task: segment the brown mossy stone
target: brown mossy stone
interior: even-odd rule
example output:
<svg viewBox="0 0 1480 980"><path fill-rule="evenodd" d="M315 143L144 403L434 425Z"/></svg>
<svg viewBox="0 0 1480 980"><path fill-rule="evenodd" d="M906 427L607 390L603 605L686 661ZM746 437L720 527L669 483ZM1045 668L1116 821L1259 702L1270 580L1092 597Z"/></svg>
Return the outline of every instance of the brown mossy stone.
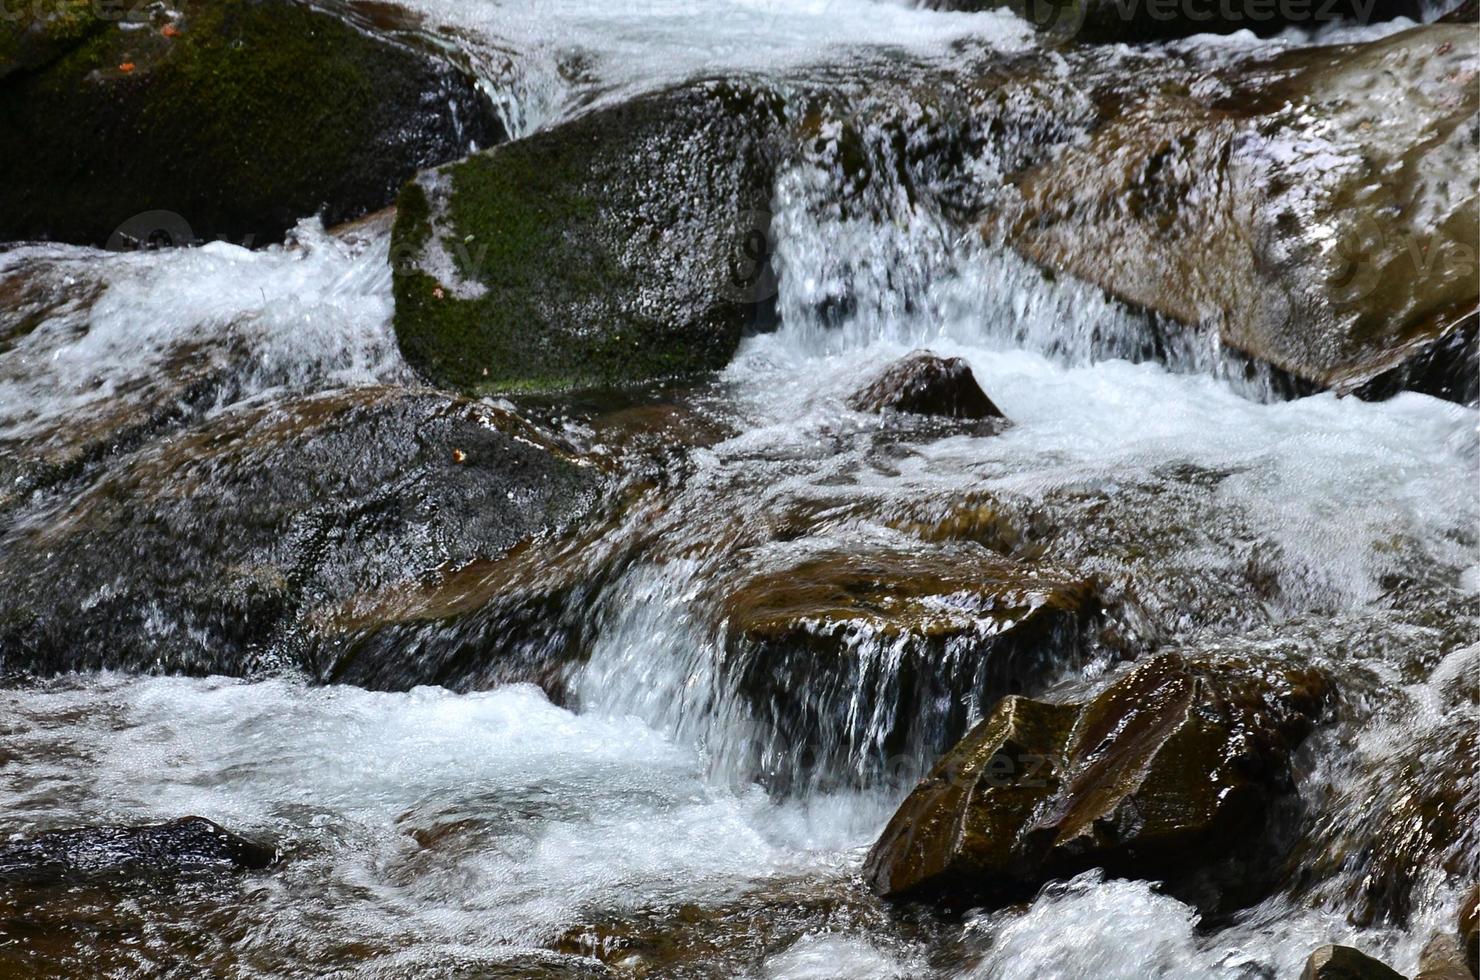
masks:
<svg viewBox="0 0 1480 980"><path fill-rule="evenodd" d="M1101 609L1095 583L1054 568L1007 559L970 545L943 545L935 549L815 554L788 566L736 579L719 600L725 638L724 671L767 733L758 746L773 786L784 789L789 777L867 782L892 776L895 762L937 755L967 731L977 707L1013 693L1037 691L1050 677L1086 656Z"/></svg>
<svg viewBox="0 0 1480 980"><path fill-rule="evenodd" d="M1004 221L1010 242L1030 260L1096 284L1120 300L1186 328L1216 330L1227 347L1261 361L1305 385L1379 397L1406 386L1465 401L1477 395L1470 343L1455 343L1480 299L1480 184L1468 162L1473 153L1480 100L1473 82L1476 32L1460 26L1426 25L1366 44L1294 50L1273 58L1251 58L1216 72L1222 87L1214 98L1167 86L1132 95L1115 88L1101 99L1102 117L1084 141L1018 178L1023 204ZM1379 108L1400 101L1413 109L1396 122Z"/></svg>
<svg viewBox="0 0 1480 980"><path fill-rule="evenodd" d="M931 899L951 904L1009 901L1048 881L1098 866L1117 876L1164 880L1170 892L1208 911L1225 911L1258 900L1288 852L1299 817L1289 757L1323 708L1325 683L1313 673L1268 671L1249 663L1199 663L1168 653L1141 665L1085 704L1056 705L1007 698L950 752L899 809L868 857L865 874L886 897Z"/></svg>
<svg viewBox="0 0 1480 980"><path fill-rule="evenodd" d="M54 0L43 2L30 1L11 6L0 19L0 81L17 72L32 72L42 68L74 46L108 27L108 21L104 16L105 6L92 0Z"/></svg>
<svg viewBox="0 0 1480 980"><path fill-rule="evenodd" d="M0 159L0 240L41 238L103 246L126 221L145 212L166 211L180 215L196 239L256 243L276 241L299 219L321 213L328 224L340 222L388 204L406 178L420 169L498 141L504 135L490 105L466 73L420 50L411 39L379 34L341 8L337 13L291 0L186 0L177 11L119 7L119 17L48 17L52 4L21 4L22 19L8 28L0 50L13 49L12 71L0 78L0 144L27 149Z"/></svg>
<svg viewBox="0 0 1480 980"><path fill-rule="evenodd" d="M1062 749L1078 714L1076 706L1051 704L1011 695L998 704L992 715L947 755L906 799L889 823L870 855L867 873L872 887L885 896L919 894L922 888L938 895L961 891L974 896L1009 897L1021 890L1021 880L1030 873L1016 847L1017 836L1035 810L1056 794L1061 776Z"/></svg>
<svg viewBox="0 0 1480 980"><path fill-rule="evenodd" d="M718 370L728 362L747 327L767 325L770 296L762 284L767 256L754 260L744 251L753 236L763 235L782 112L778 95L738 80L694 83L609 106L425 175L405 188L393 237L397 337L409 363L438 383L467 391L525 392L620 385Z"/></svg>

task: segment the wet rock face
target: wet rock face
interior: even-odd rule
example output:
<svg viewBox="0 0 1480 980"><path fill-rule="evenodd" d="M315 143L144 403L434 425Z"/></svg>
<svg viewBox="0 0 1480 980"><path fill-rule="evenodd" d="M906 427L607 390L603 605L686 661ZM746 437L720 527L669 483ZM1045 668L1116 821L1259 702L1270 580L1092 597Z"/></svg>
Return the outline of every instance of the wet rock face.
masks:
<svg viewBox="0 0 1480 980"><path fill-rule="evenodd" d="M1327 944L1311 954L1301 975L1301 980L1404 980L1403 976L1379 961L1351 947Z"/></svg>
<svg viewBox="0 0 1480 980"><path fill-rule="evenodd" d="M1261 3L1255 0L1068 0L929 0L927 5L939 9L973 11L1008 8L1051 35L1091 42L1133 42L1175 38L1205 33L1229 33L1246 30L1262 36L1278 33L1288 27L1315 28L1341 20L1365 24L1389 21L1401 16L1420 21L1424 7L1412 0L1321 0Z"/></svg>
<svg viewBox="0 0 1480 980"><path fill-rule="evenodd" d="M504 139L502 125L469 74L427 53L411 32L380 31L340 8L334 13L291 0L189 0L171 11L138 5L65 2L24 5L0 23L0 144L27 148L0 159L0 240L44 239L125 248L222 238L249 245L277 241L300 219L318 213L331 225L385 206L414 172Z"/></svg>
<svg viewBox="0 0 1480 980"><path fill-rule="evenodd" d="M1480 830L1480 800L1470 788L1480 776L1480 735L1462 722L1435 736L1415 741L1410 757L1395 761L1391 777L1395 790L1360 801L1365 817L1361 842L1346 856L1345 866L1356 873L1350 890L1351 918L1359 924L1386 923L1406 925L1414 904L1416 887L1424 874L1439 869L1462 878L1480 873L1480 854L1473 845Z"/></svg>
<svg viewBox="0 0 1480 980"><path fill-rule="evenodd" d="M1019 251L1036 262L1096 283L1120 299L1185 325L1218 330L1224 343L1314 385L1348 391L1375 382L1374 395L1412 384L1462 401L1476 397L1473 326L1466 321L1480 303L1477 246L1480 180L1468 164L1480 128L1477 39L1470 27L1427 25L1366 45L1306 49L1221 70L1215 78L1104 100L1105 117L1086 140L1023 177L1024 206L1009 235Z"/></svg>
<svg viewBox="0 0 1480 980"><path fill-rule="evenodd" d="M237 410L124 458L66 506L31 516L4 543L0 590L0 673L41 673L104 667L237 675L287 663L336 679L350 667L317 648L336 614L371 622L393 592L475 562L492 562L583 515L595 503L601 480L592 468L510 413L423 390L370 387L295 398L269 407ZM385 688L419 684L417 659L402 657L392 665L357 665ZM438 663L445 681L483 666L473 654L456 664Z"/></svg>
<svg viewBox="0 0 1480 980"><path fill-rule="evenodd" d="M849 407L861 412L880 412L886 409L907 413L973 420L1004 418L1003 414L982 390L967 363L959 358L943 358L929 351L920 350L891 365L867 386L848 399Z"/></svg>
<svg viewBox="0 0 1480 980"><path fill-rule="evenodd" d="M886 896L997 902L1021 896L1046 881L1098 866L1117 876L1163 880L1175 895L1208 911L1230 910L1257 899L1273 880L1298 831L1300 808L1290 769L1290 756L1322 710L1325 686L1316 674L1266 671L1244 663L1205 664L1167 653L1147 662L1085 704L1050 704L1013 696L1003 700L988 718L940 760L928 778L906 799L869 855L865 871L876 889Z"/></svg>
<svg viewBox="0 0 1480 980"><path fill-rule="evenodd" d="M779 97L738 82L704 82L631 99L422 176L402 191L393 239L397 337L408 361L435 382L465 390L537 390L612 385L714 370L727 364L746 328L767 325L775 297L767 236L775 135L781 124Z"/></svg>
<svg viewBox="0 0 1480 980"><path fill-rule="evenodd" d="M202 817L186 817L169 823L137 827L102 827L48 833L0 845L0 885L63 886L107 881L167 879L191 873L266 869L278 860L278 851L232 833Z"/></svg>
<svg viewBox="0 0 1480 980"><path fill-rule="evenodd" d="M985 555L976 549L949 548L936 552L817 555L791 568L760 575L737 586L722 603L727 630L726 670L770 734L761 769L784 783L776 765L866 781L880 777L892 757L933 757L961 736L980 707L1010 693L1037 690L1054 672L1072 665L1085 651L1087 630L1100 609L1092 583L1053 569Z"/></svg>

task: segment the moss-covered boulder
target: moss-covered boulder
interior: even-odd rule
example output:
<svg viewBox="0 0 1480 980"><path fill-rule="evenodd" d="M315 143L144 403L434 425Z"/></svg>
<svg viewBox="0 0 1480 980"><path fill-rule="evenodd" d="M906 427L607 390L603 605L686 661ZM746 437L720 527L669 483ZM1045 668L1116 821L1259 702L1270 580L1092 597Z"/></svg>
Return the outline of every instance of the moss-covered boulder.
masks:
<svg viewBox="0 0 1480 980"><path fill-rule="evenodd" d="M1011 696L942 759L897 811L869 856L865 871L876 889L886 896L936 898L948 902L1005 901L1028 893L1046 881L1099 866L1114 875L1164 881L1174 894L1205 909L1227 909L1257 899L1274 878L1298 831L1300 805L1290 766L1290 755L1321 713L1325 689L1320 677L1309 672L1268 670L1246 663L1202 663L1169 653L1141 665L1085 704L1051 704Z"/></svg>
<svg viewBox="0 0 1480 980"><path fill-rule="evenodd" d="M1292 27L1313 29L1343 21L1364 24L1385 22L1401 17L1420 21L1425 9L1418 0L928 0L927 5L940 9L967 11L1008 9L1031 22L1037 28L1056 37L1093 42L1131 42L1160 40L1207 33L1229 33L1247 30L1259 35L1275 34Z"/></svg>
<svg viewBox="0 0 1480 980"><path fill-rule="evenodd" d="M328 610L357 609L363 619L396 594L478 563L492 563L571 524L594 506L603 478L592 466L513 414L426 390L368 387L293 398L229 412L123 457L66 505L29 515L0 546L0 675L108 668L237 675L294 665L336 680L335 661L317 658ZM462 676L476 678L499 649L465 651L460 661L427 663L399 648L377 648L390 662L357 667L380 687L409 687L429 679L452 684Z"/></svg>
<svg viewBox="0 0 1480 980"><path fill-rule="evenodd" d="M1098 284L1117 297L1179 323L1217 331L1224 344L1317 386L1341 389L1416 387L1460 401L1476 397L1473 314L1480 302L1477 225L1480 220L1480 178L1472 164L1480 126L1480 91L1474 84L1479 40L1470 27L1429 25L1363 45L1297 50L1220 69L1215 78L1106 95L1102 119L1085 140L1019 178L1024 207L1009 223L1013 244L1033 261Z"/></svg>
<svg viewBox="0 0 1480 980"><path fill-rule="evenodd" d="M778 95L744 83L712 81L678 87L613 105L421 176L402 191L393 239L396 333L407 360L436 383L469 391L543 390L620 384L718 369L727 363L747 327L766 325L773 299L766 217L782 113Z"/></svg>
<svg viewBox="0 0 1480 980"><path fill-rule="evenodd" d="M721 602L726 630L725 672L761 723L759 768L781 789L795 777L866 782L890 775L894 762L933 757L961 736L985 706L1006 694L1037 690L1052 674L1073 664L1083 653L1099 604L1093 583L1049 567L1013 561L968 545L932 549L815 554L790 566L761 573L736 584Z"/></svg>
<svg viewBox="0 0 1480 980"><path fill-rule="evenodd" d="M172 7L62 1L18 4L0 23L0 144L12 149L0 159L0 240L41 239L125 248L158 236L259 243L278 240L299 219L319 213L331 225L388 204L407 178L421 169L496 143L505 135L491 104L468 73L429 53L412 32L376 29L347 11L289 0L187 0Z"/></svg>
<svg viewBox="0 0 1480 980"><path fill-rule="evenodd" d="M968 364L962 358L943 358L929 351L921 350L912 353L889 366L867 385L848 399L849 407L862 412L881 412L885 410L968 420L1001 419L1004 415L982 390Z"/></svg>

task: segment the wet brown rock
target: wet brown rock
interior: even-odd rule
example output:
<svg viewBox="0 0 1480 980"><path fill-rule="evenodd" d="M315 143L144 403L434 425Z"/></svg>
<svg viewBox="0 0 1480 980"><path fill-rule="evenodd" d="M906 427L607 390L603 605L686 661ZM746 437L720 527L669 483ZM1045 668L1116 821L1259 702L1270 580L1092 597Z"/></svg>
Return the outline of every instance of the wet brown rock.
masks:
<svg viewBox="0 0 1480 980"><path fill-rule="evenodd" d="M1005 417L981 389L967 363L959 358L943 358L929 351L919 350L892 364L867 386L849 398L848 405L856 411L877 413L886 409L908 413L974 420Z"/></svg>
<svg viewBox="0 0 1480 980"><path fill-rule="evenodd" d="M1104 119L1085 141L1023 176L1024 209L1010 231L1016 247L1033 261L1095 283L1122 300L1188 326L1217 330L1225 345L1273 365L1305 383L1351 392L1375 381L1374 394L1417 384L1459 401L1475 398L1474 343L1452 343L1479 304L1480 179L1469 164L1480 123L1476 33L1468 26L1428 25L1367 44L1293 51L1272 60L1252 60L1219 73L1223 96L1199 96L1188 86L1162 86L1131 98L1106 98Z"/></svg>
<svg viewBox="0 0 1480 980"><path fill-rule="evenodd" d="M262 870L277 861L277 851L232 833L202 817L186 817L169 823L137 827L104 827L46 833L0 845L0 885L66 885L115 879L161 879L192 872L231 870Z"/></svg>
<svg viewBox="0 0 1480 980"><path fill-rule="evenodd" d="M1403 976L1379 961L1351 947L1335 945L1327 945L1311 953L1300 980L1404 980Z"/></svg>
<svg viewBox="0 0 1480 980"><path fill-rule="evenodd" d="M721 601L727 628L726 671L771 732L766 771L773 761L807 773L843 772L868 780L893 756L931 757L965 733L974 707L1012 693L1034 690L1084 652L1087 629L1100 609L1094 584L1057 569L1004 559L973 547L957 546L928 551L829 552L740 581Z"/></svg>
<svg viewBox="0 0 1480 980"><path fill-rule="evenodd" d="M1116 875L1167 881L1169 891L1208 910L1234 908L1256 899L1270 884L1292 843L1299 812L1289 757L1322 710L1325 685L1314 673L1269 671L1245 662L1204 663L1167 653L1141 665L1086 703L1057 705L1010 697L943 758L900 808L869 855L865 870L874 887L887 896L997 902L1027 893L1045 881L1099 866Z"/></svg>

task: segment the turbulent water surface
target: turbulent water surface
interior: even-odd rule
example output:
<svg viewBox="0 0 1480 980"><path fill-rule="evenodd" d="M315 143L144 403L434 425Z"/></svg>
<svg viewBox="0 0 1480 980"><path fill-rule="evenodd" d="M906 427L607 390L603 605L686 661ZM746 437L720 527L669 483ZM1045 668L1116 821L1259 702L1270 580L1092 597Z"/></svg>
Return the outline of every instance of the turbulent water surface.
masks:
<svg viewBox="0 0 1480 980"><path fill-rule="evenodd" d="M35 944L80 975L193 975L198 968L238 976L474 976L528 949L585 955L622 941L634 950L618 967L662 976L1092 978L1293 976L1314 946L1348 940L1410 972L1429 933L1452 922L1460 894L1439 868L1417 884L1408 928L1351 926L1343 902L1353 872L1340 869L1212 925L1150 884L1082 876L1001 912L946 918L885 908L857 879L864 853L930 756L896 760L895 778L867 778L869 722L820 737L855 779L821 779L802 765L774 790L789 755L726 690L718 671L724 640L702 601L707 581L740 565L764 570L815 550L921 547L886 518L907 508L985 493L1050 528L1048 558L1144 583L1135 628L1172 644L1253 651L1328 666L1342 681L1341 711L1301 752L1302 793L1316 808L1314 850L1360 833L1365 813L1401 791L1396 772L1415 752L1436 751L1476 724L1480 563L1476 542L1477 412L1415 393L1372 404L1325 394L1288 402L1203 340L1156 360L1141 360L1138 321L1089 289L1046 279L935 213L880 199L866 210L830 208L828 182L802 164L780 175L773 200L782 327L749 339L724 375L692 397L692 409L722 436L690 454L675 500L611 530L613 539L656 541L592 602L599 628L560 705L531 685L460 694L433 687L394 694L309 686L291 675L250 681L85 675L0 693L0 834L197 814L283 843L289 858L276 873L129 897L73 893L29 914L82 927ZM0 347L0 438L7 447L45 447L209 364L224 378L193 411L205 417L305 389L409 380L394 343L384 223L336 237L307 222L287 245L253 252L225 244L137 255L35 245L0 253L0 273L23 268L55 293L38 327ZM950 59L966 47L1013 50L1036 43L1008 14L944 14L866 0L644 0L634 3L415 0L414 6L468 47L524 132L613 95L720 68L786 75L851 58ZM964 358L1014 426L1001 434L880 432L878 419L848 410L844 399L884 363L920 346ZM1118 668L1098 653L1054 682L1053 698L1096 689ZM1241 37L1180 45L1211 59L1229 47L1304 43ZM772 533L798 513L818 515L801 535ZM842 288L851 298L842 317L821 300ZM567 439L597 442L579 420L567 421Z"/></svg>

